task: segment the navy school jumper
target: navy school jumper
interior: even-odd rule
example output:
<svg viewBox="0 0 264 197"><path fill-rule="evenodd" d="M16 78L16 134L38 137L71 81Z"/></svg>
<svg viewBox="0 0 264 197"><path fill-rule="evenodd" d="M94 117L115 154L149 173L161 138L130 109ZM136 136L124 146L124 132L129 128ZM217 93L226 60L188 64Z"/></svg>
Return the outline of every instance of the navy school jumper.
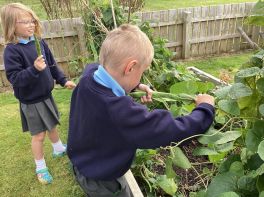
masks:
<svg viewBox="0 0 264 197"><path fill-rule="evenodd" d="M7 78L12 85L14 90L15 97L22 103L27 104L31 104L39 102L45 100L51 96L51 92L54 86L54 80L63 87L67 81L64 74L58 67L50 50L44 40L41 40L40 44L41 46L42 56L43 54L47 66L44 70L38 71L34 66L34 62L38 56L35 45L35 41L31 41L26 44L19 43L15 44L11 43L7 44L7 45L4 51L4 64Z"/></svg>
<svg viewBox="0 0 264 197"><path fill-rule="evenodd" d="M132 98L128 96L117 96L109 89L97 83L93 77L93 73L98 69L98 64L89 64L86 68L79 83L73 92L71 100L68 140L67 149L68 155L71 161L81 174L88 178L96 180L112 180L122 176L131 166L137 148L144 149L157 148L161 146L168 146L172 142L176 142L193 135L203 133L209 128L213 121L214 115L214 107L207 103L203 103L196 107L190 115L174 118L170 112L166 110L156 109L150 112L144 105L134 102Z"/></svg>

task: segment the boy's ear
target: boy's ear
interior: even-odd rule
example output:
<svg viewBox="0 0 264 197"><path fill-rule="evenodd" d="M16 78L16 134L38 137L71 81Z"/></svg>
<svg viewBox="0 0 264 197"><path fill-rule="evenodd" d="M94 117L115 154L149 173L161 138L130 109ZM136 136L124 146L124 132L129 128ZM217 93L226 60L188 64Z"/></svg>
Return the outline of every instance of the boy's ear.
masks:
<svg viewBox="0 0 264 197"><path fill-rule="evenodd" d="M135 65L139 62L136 60L132 60L128 62L125 67L124 72L125 75L129 74L135 69Z"/></svg>

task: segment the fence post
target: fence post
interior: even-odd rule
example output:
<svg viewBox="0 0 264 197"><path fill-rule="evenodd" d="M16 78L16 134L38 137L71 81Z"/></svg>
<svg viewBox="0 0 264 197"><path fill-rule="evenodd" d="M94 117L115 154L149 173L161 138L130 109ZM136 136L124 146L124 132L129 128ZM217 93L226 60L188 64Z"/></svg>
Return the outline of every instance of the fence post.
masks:
<svg viewBox="0 0 264 197"><path fill-rule="evenodd" d="M191 44L190 46L191 29L191 23L192 21L191 12L187 11L184 11L183 14L183 59L186 59L190 57L190 48Z"/></svg>

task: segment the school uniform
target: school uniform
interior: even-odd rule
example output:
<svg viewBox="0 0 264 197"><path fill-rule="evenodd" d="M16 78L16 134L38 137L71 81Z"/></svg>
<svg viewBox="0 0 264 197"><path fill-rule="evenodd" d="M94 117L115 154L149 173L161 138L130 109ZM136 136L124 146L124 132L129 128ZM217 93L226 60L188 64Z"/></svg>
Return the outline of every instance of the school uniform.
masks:
<svg viewBox="0 0 264 197"><path fill-rule="evenodd" d="M7 78L13 87L15 97L20 101L20 111L23 131L30 131L32 136L40 132L54 128L59 122L59 114L55 103L52 97L52 90L54 87L54 80L63 87L67 81L64 74L58 67L50 50L44 40L40 40L41 51L47 66L44 70L40 71L34 67L34 62L38 56L37 54L34 37L30 37L29 40L20 39L18 43L8 43L4 51L4 64Z"/></svg>
<svg viewBox="0 0 264 197"><path fill-rule="evenodd" d="M161 146L168 146L172 142L176 142L193 135L203 133L209 128L213 121L214 115L214 108L211 104L202 103L195 108L190 115L174 118L170 112L166 110L156 109L150 112L148 111L147 107L133 101L131 97L127 96L122 88L107 72L103 67L96 64L91 64L87 66L79 83L73 92L71 100L70 116L67 153L74 167L81 176L88 180L99 181L116 181L128 171L134 158L137 148L144 149L157 148Z"/></svg>

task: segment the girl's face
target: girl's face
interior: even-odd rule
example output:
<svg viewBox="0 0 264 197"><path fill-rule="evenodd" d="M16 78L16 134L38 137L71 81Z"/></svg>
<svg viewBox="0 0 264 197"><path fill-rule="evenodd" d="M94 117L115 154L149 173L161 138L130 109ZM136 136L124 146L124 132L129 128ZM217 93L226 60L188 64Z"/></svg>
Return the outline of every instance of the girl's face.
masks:
<svg viewBox="0 0 264 197"><path fill-rule="evenodd" d="M34 35L36 21L35 20L31 15L32 14L26 13L21 13L19 17L16 21L15 29L15 33L17 37L25 39L30 39L28 38Z"/></svg>

